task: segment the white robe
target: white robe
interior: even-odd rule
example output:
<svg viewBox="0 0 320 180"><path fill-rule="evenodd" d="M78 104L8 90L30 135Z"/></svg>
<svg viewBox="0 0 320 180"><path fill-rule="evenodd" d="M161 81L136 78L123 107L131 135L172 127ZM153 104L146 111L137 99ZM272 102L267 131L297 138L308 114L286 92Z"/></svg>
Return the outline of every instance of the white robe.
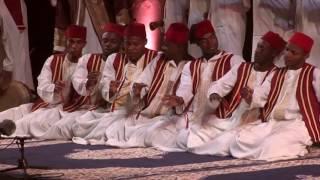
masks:
<svg viewBox="0 0 320 180"><path fill-rule="evenodd" d="M26 6L23 0L20 1L21 5L21 9L23 18L23 22L26 28L20 32L16 25L14 20L6 6L4 0L0 0L0 30L1 42L3 46L6 53L6 57L4 60L3 66L4 70L13 72L13 79L21 82L27 85L29 88L34 89L32 74L31 67L29 52L28 27L27 16L27 11Z"/></svg>
<svg viewBox="0 0 320 180"><path fill-rule="evenodd" d="M164 14L164 28L166 32L168 28L169 28L170 24L178 22L187 24L187 11L189 7L189 0L167 0L169 1L165 1Z"/></svg>
<svg viewBox="0 0 320 180"><path fill-rule="evenodd" d="M231 155L237 158L243 158L257 160L262 160L271 161L295 158L303 156L308 153L306 146L313 145L302 117L296 96L296 92L299 74L301 69L297 70L289 70L286 74L284 83L276 103L267 120L267 122L254 125L250 125L246 126L237 132L235 137L230 145L230 151ZM270 85L271 81L266 81L263 85L255 90L253 94L253 100L251 104L251 108L259 107L263 107L267 100L268 94L270 90ZM320 93L319 89L320 85L320 69L315 69L314 71L312 84L318 101L320 100Z"/></svg>
<svg viewBox="0 0 320 180"><path fill-rule="evenodd" d="M30 113L15 121L16 125L16 130L13 136L16 135L30 135L34 137L38 137L44 134L50 127L53 124L60 119L60 111L62 108L61 102L63 97L64 100L67 100L71 85L71 76L75 69L77 63L73 63L67 59L66 55L63 65L63 81L65 82L66 86L61 95L54 92L55 85L52 81L52 72L50 66L54 56L50 56L46 61L38 78L38 85L37 90L38 94L45 102L49 103L49 106L45 108L41 108L31 113Z"/></svg>
<svg viewBox="0 0 320 180"><path fill-rule="evenodd" d="M314 40L314 44L311 51L309 58L307 60L308 63L312 64L317 67L320 68L320 64L319 60L320 54L320 1L318 0L297 0L297 31L302 32L310 36Z"/></svg>
<svg viewBox="0 0 320 180"><path fill-rule="evenodd" d="M245 39L246 25L246 13L250 7L250 0L211 0L210 2L209 15L208 13L209 19L213 25L219 42L219 48L228 52L234 53L234 54L242 56L242 53Z"/></svg>
<svg viewBox="0 0 320 180"><path fill-rule="evenodd" d="M179 77L183 68L185 61L181 61L177 66L174 61L170 60L166 65L164 72L164 79L160 88L154 98L146 108L142 110L137 119L137 113L133 113L111 125L106 131L106 135L108 139L106 143L109 145L121 147L146 147L145 142L146 134L148 130L153 124L157 122L157 115L167 115L171 113L171 108L166 106L162 105L162 98L166 95L172 93L172 89L175 83ZM156 60L147 66L140 76L135 82L138 83L142 83L147 85L147 87L143 88L141 94L141 99L147 92L151 84L153 77L155 74L155 68L158 61ZM139 109L143 108L143 106L140 106Z"/></svg>
<svg viewBox="0 0 320 180"><path fill-rule="evenodd" d="M204 20L204 14L209 11L208 10L210 5L210 1L206 0L190 0L189 11L188 22L188 26L190 29L192 25ZM195 43L193 44L189 43L188 49L188 53L192 56L197 58L202 56L202 52L199 46Z"/></svg>
<svg viewBox="0 0 320 180"><path fill-rule="evenodd" d="M187 113L185 113L182 115L178 115L169 117L163 116L161 121L153 126L149 131L146 139L146 143L148 146L152 146L165 151L185 151L188 147L198 146L212 137L206 133L209 132L213 135L216 134L211 132L212 126L206 125L200 125L198 120L199 118L197 117L205 107L206 103L206 96L209 85L211 81L212 74L213 68L215 64L217 59L221 58L221 53L214 56L208 60L204 60L201 65L201 80L200 85L192 103ZM181 107L177 107L176 110L177 114L181 114L183 110L191 99L193 95L192 92L192 84L190 68L190 63L188 63L184 66L181 77L181 82L177 91L177 95L183 98L185 104ZM231 67L237 68L238 66L244 60L240 57L235 55L230 59ZM189 127L190 128L186 129L186 125L187 119L192 120L189 123ZM204 122L209 123L209 116ZM198 114L193 114L196 112Z"/></svg>
<svg viewBox="0 0 320 180"><path fill-rule="evenodd" d="M49 128L44 134L37 138L44 139L70 139L73 137L72 128L76 120L76 118L86 113L91 106L90 104L86 104L79 107L81 108L73 112L60 111L61 119L56 119L56 123ZM75 71L72 76L72 83L75 90L78 94L82 96L91 95L91 101L95 103L95 97L96 99L98 93L100 93L98 85L92 92L89 92L86 88L87 79L88 73L87 64L92 54L86 54L80 58L76 67ZM101 70L99 71L102 71L105 63L104 60L101 65ZM98 113L103 110L98 109L91 113Z"/></svg>
<svg viewBox="0 0 320 180"><path fill-rule="evenodd" d="M229 145L234 137L235 130L233 129L241 128L243 118L243 114L248 110L249 106L243 99L237 107L230 118L222 119L216 119L215 127L223 132L219 134L216 137L202 145L201 146L189 149L189 151L196 154L219 155L225 156L230 154L229 151ZM226 96L231 92L235 85L238 77L238 69L234 68L230 71L223 77L210 87L208 94L208 99L211 94L215 93L222 97ZM257 71L253 68L251 72L248 80L247 87L254 89L262 84L267 75L267 71L261 72ZM272 77L274 73L270 73L267 77Z"/></svg>
<svg viewBox="0 0 320 180"><path fill-rule="evenodd" d="M103 75L102 79L100 83L102 95L105 100L111 103L115 102L123 101L115 106L114 112L99 113L93 112L95 111L90 111L81 116L77 118L72 127L74 137L72 138L73 142L80 144L104 144L106 140L105 137L105 131L112 123L120 118L125 116L126 112L125 102L123 102L124 98L128 97L130 88L132 81L136 79L142 72L145 55L142 56L138 61L136 65L129 61L124 68L124 74L125 80L124 84L118 94L113 96L114 97L109 97L110 82L115 80L116 73L113 65L116 55L117 54L113 54L108 57L103 71ZM122 100L118 98L123 96ZM154 58L158 58L158 56Z"/></svg>

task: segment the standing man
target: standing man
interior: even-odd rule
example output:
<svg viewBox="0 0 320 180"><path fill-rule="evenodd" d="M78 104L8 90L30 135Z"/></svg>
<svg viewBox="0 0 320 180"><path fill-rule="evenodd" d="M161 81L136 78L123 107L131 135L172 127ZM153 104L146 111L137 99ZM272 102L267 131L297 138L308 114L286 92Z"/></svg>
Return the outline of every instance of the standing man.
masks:
<svg viewBox="0 0 320 180"><path fill-rule="evenodd" d="M0 0L0 53L1 51L0 60L1 62L0 75L4 80L9 82L12 80L16 80L21 82L28 86L30 89L34 89L31 67L29 52L28 29L27 14L27 10L25 4L23 0ZM0 88L3 89L3 87Z"/></svg>
<svg viewBox="0 0 320 180"><path fill-rule="evenodd" d="M243 49L245 40L246 28L246 14L250 7L250 0L211 0L210 3L208 18L212 23L215 29L216 33L219 43L219 49L232 53L236 55L242 56ZM265 31L262 35L266 33Z"/></svg>

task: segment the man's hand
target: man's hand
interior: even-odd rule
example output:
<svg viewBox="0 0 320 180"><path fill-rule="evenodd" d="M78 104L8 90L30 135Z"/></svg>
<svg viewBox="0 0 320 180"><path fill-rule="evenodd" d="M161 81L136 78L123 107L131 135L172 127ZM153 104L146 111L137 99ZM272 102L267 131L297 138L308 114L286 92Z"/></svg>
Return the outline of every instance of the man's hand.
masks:
<svg viewBox="0 0 320 180"><path fill-rule="evenodd" d="M55 84L54 92L56 93L60 93L64 88L65 87L65 83L62 81L57 81Z"/></svg>
<svg viewBox="0 0 320 180"><path fill-rule="evenodd" d="M247 102L245 103L251 104L252 100L252 98L253 90L248 87L244 87L246 88L241 89L240 93L242 98Z"/></svg>
<svg viewBox="0 0 320 180"><path fill-rule="evenodd" d="M212 93L214 94L210 94L209 98L210 102L217 101L221 102L222 101L222 97L216 93Z"/></svg>
<svg viewBox="0 0 320 180"><path fill-rule="evenodd" d="M176 107L184 104L184 101L182 97L178 96L171 95L167 95L163 97L162 100L163 104L170 107Z"/></svg>
<svg viewBox="0 0 320 180"><path fill-rule="evenodd" d="M100 72L90 72L87 77L88 81L87 80L86 86L87 90L91 91L89 90L91 90L97 85L100 74Z"/></svg>
<svg viewBox="0 0 320 180"><path fill-rule="evenodd" d="M109 90L111 94L115 94L117 91L121 83L120 81L111 81L110 84L110 89Z"/></svg>
<svg viewBox="0 0 320 180"><path fill-rule="evenodd" d="M146 84L140 83L134 83L133 86L133 92L134 96L139 97L140 97L141 92L142 88L148 86Z"/></svg>

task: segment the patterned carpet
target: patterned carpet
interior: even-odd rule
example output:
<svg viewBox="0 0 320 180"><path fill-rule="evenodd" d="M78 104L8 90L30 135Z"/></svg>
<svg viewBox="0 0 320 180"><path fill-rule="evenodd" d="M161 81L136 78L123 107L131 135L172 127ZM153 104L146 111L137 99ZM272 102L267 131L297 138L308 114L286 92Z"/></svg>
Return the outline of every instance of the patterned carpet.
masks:
<svg viewBox="0 0 320 180"><path fill-rule="evenodd" d="M293 160L273 162L251 161L247 160L235 159L228 157L201 156L187 153L166 153L150 148L117 149L105 146L87 146L79 145L64 141L29 141L26 145L25 152L29 165L45 167L49 169L28 169L28 174L33 175L41 175L43 179L146 179L247 179L269 179L320 179L320 147L315 147L311 148L311 153L305 157ZM5 145L10 143L10 140L0 140L0 170L7 168L14 167L19 156L19 152L15 144L11 145L8 149L3 149ZM22 177L22 170L0 173L0 179L17 179L14 177Z"/></svg>

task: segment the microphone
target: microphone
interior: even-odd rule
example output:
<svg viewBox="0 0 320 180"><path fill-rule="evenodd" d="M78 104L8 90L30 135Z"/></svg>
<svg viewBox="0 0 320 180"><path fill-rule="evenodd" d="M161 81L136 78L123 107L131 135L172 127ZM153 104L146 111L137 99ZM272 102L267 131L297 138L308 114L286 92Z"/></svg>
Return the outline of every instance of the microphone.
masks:
<svg viewBox="0 0 320 180"><path fill-rule="evenodd" d="M11 120L6 119L4 120L0 123L0 136L3 135L8 136L12 135L15 131L16 130L16 126L14 122Z"/></svg>

